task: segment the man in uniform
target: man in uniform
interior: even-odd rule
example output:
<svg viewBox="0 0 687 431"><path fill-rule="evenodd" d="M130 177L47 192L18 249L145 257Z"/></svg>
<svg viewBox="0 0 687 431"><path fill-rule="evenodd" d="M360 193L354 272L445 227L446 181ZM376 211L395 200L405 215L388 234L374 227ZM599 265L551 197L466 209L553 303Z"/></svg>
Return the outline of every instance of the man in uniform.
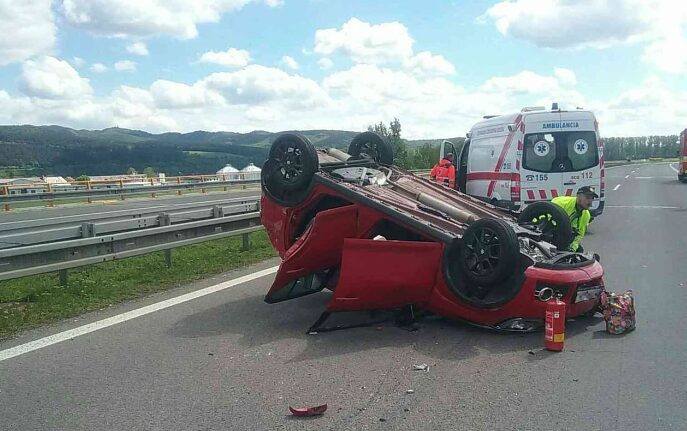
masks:
<svg viewBox="0 0 687 431"><path fill-rule="evenodd" d="M591 219L591 214L589 210L592 204L593 200L599 197L596 193L594 188L589 186L583 186L577 192L577 196L560 196L553 199L552 203L557 205L565 210L569 217L572 228L575 236L570 246L570 251L584 252L581 242L586 233L587 227Z"/></svg>
<svg viewBox="0 0 687 431"><path fill-rule="evenodd" d="M456 170L453 161L454 157L452 153L447 153L445 157L437 164L432 169L430 175L430 179L442 185L448 186L450 188L455 189L456 182Z"/></svg>

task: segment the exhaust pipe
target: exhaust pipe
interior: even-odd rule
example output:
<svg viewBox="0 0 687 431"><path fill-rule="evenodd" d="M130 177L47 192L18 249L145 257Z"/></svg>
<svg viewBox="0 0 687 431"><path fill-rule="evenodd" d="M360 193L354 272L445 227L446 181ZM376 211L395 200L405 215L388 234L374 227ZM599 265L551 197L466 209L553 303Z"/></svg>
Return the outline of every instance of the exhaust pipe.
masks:
<svg viewBox="0 0 687 431"><path fill-rule="evenodd" d="M478 220L478 217L455 206L451 205L425 193L418 192L415 197L418 201L427 206L436 210L447 214L451 217L461 222L469 224Z"/></svg>
<svg viewBox="0 0 687 431"><path fill-rule="evenodd" d="M543 287L539 292L537 296L538 299L543 302L549 301L554 296L554 292L552 288L548 287Z"/></svg>
<svg viewBox="0 0 687 431"><path fill-rule="evenodd" d="M348 161L351 157L352 156L340 150L334 148L330 148L325 150L326 153L331 156L343 162L344 162Z"/></svg>

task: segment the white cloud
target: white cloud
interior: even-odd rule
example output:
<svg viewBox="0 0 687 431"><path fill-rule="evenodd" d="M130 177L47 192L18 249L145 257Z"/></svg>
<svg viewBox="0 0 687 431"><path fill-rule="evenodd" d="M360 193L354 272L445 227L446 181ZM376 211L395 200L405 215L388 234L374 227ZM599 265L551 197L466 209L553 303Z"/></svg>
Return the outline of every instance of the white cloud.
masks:
<svg viewBox="0 0 687 431"><path fill-rule="evenodd" d="M79 68L85 65L86 63L87 62L83 59L79 57L73 57L72 59L72 63L75 67Z"/></svg>
<svg viewBox="0 0 687 431"><path fill-rule="evenodd" d="M416 74L425 75L433 75L438 76L455 74L455 67L441 55L433 55L431 52L423 51L408 59L405 63L405 67Z"/></svg>
<svg viewBox="0 0 687 431"><path fill-rule="evenodd" d="M330 55L336 53L341 53L351 58L354 62L378 64L401 62L411 56L413 41L407 29L403 24L396 22L385 23L373 25L352 17L348 22L344 23L340 29L333 28L316 30L314 52L323 55Z"/></svg>
<svg viewBox="0 0 687 431"><path fill-rule="evenodd" d="M223 101L222 97L207 90L204 85L200 84L191 85L165 80L157 80L150 86L150 93L152 96L156 107L167 109L196 108L212 105L221 105Z"/></svg>
<svg viewBox="0 0 687 431"><path fill-rule="evenodd" d="M243 69L235 72L224 72L212 74L203 80L203 84L209 89L217 92L224 96L227 101L232 104L243 104L250 105L276 101L283 101L292 105L312 107L323 106L327 100L326 94L315 81L296 75L291 75L279 69L256 65L250 65Z"/></svg>
<svg viewBox="0 0 687 431"><path fill-rule="evenodd" d="M576 76L573 70L556 68L547 73L524 71L513 75L492 77L480 84L466 88L434 73L420 73L405 62L394 67L369 64L356 64L345 70L338 70L318 81L276 68L250 64L242 69L212 74L196 81L187 83L158 79L148 87L140 88L123 85L108 95L94 96L87 80L83 78L66 62L50 57L25 63L20 88L25 95L13 96L0 88L0 123L60 124L80 128L101 128L115 125L158 132L164 131L221 130L244 132L257 129L276 131L295 129L331 129L364 130L370 124L399 117L403 125L403 135L407 138L436 138L462 135L485 114L502 114L520 111L523 106L548 105L554 100L564 108L583 106L596 112L603 136L675 133L687 116L687 93L672 91L659 79L650 79L635 88L612 97L586 99L577 89Z"/></svg>
<svg viewBox="0 0 687 431"><path fill-rule="evenodd" d="M343 54L351 59L355 63L393 66L400 65L413 74L427 76L441 76L455 74L455 67L441 55L436 55L428 51L414 53L413 48L414 42L407 29L403 24L396 22L383 23L374 25L352 17L348 22L344 23L340 29L333 28L316 30L314 53L322 55ZM334 63L328 58L324 56L318 63L323 70L329 69Z"/></svg>
<svg viewBox="0 0 687 431"><path fill-rule="evenodd" d="M22 69L22 78L20 84L21 91L28 96L45 99L78 99L90 95L92 92L88 79L80 77L78 73L68 62L52 57L47 56L37 60L29 60L24 63Z"/></svg>
<svg viewBox="0 0 687 431"><path fill-rule="evenodd" d="M687 118L687 107L684 103L687 98L687 92L670 90L659 78L651 77L646 80L637 87L628 90L616 97L596 103L592 107L599 118L601 134L605 136L638 136L662 134L676 134L684 128L684 118Z"/></svg>
<svg viewBox="0 0 687 431"><path fill-rule="evenodd" d="M54 48L56 37L56 28L50 0L34 0L30 1L0 0L0 53L0 66L23 61L38 55L49 54Z"/></svg>
<svg viewBox="0 0 687 431"><path fill-rule="evenodd" d="M506 0L498 3L488 9L480 20L491 20L503 35L529 41L540 47L555 48L589 48L604 49L623 44L646 43L642 59L656 66L663 71L673 73L687 73L687 61L682 53L687 45L687 3L668 0L621 0L611 1L595 0L587 1L561 0Z"/></svg>
<svg viewBox="0 0 687 431"><path fill-rule="evenodd" d="M87 30L94 34L109 37L122 37L147 38L165 35L181 39L190 39L198 36L197 24L218 22L223 14L238 10L249 3L262 3L272 7L282 5L282 0L198 0L188 1L172 0L168 1L148 0L133 1L129 0L62 0L61 10L67 22L76 27Z"/></svg>
<svg viewBox="0 0 687 431"><path fill-rule="evenodd" d="M687 74L687 38L684 34L675 32L667 37L659 39L647 46L644 52L642 59L657 66L661 70L669 73L680 74Z"/></svg>
<svg viewBox="0 0 687 431"><path fill-rule="evenodd" d="M121 60L114 63L113 68L117 71L126 71L128 72L135 71L137 66L136 62L128 60Z"/></svg>
<svg viewBox="0 0 687 431"><path fill-rule="evenodd" d="M541 47L560 48L576 48L589 46L599 48L629 41L634 37L648 31L651 26L650 18L647 14L647 4L652 0L627 0L610 2L601 0L584 1L562 0L508 0L497 3L486 11L484 18L491 19L502 34L529 41Z"/></svg>
<svg viewBox="0 0 687 431"><path fill-rule="evenodd" d="M319 59L317 63L320 68L320 69L325 70L331 69L334 65L333 61L330 59L326 57Z"/></svg>
<svg viewBox="0 0 687 431"><path fill-rule="evenodd" d="M295 70L299 69L299 65L297 61L292 57L288 56L283 56L281 60L281 63L285 66L290 69Z"/></svg>
<svg viewBox="0 0 687 431"><path fill-rule="evenodd" d="M219 64L226 67L235 68L239 68L244 67L250 63L251 59L250 53L245 50L233 48L230 48L226 51L219 52L213 51L205 52L200 58L199 62Z"/></svg>
<svg viewBox="0 0 687 431"><path fill-rule="evenodd" d="M270 122L276 120L278 117L277 112L273 109L268 107L262 106L257 106L249 108L246 112L245 116L248 120L262 122Z"/></svg>
<svg viewBox="0 0 687 431"><path fill-rule="evenodd" d="M489 79L482 85L481 90L489 92L498 92L505 96L518 95L532 93L546 93L559 89L559 80L555 77L545 76L529 71L523 71L515 75L503 77L494 77Z"/></svg>
<svg viewBox="0 0 687 431"><path fill-rule="evenodd" d="M148 56L149 52L146 44L142 42L135 42L131 44L129 44L126 48L127 52L128 52L135 55L144 56Z"/></svg>
<svg viewBox="0 0 687 431"><path fill-rule="evenodd" d="M572 86L576 85L577 81L575 73L572 70L563 68L554 68L554 74L561 84L564 85Z"/></svg>
<svg viewBox="0 0 687 431"><path fill-rule="evenodd" d="M96 73L103 73L107 71L108 69L108 67L101 63L94 63L89 69L91 72Z"/></svg>

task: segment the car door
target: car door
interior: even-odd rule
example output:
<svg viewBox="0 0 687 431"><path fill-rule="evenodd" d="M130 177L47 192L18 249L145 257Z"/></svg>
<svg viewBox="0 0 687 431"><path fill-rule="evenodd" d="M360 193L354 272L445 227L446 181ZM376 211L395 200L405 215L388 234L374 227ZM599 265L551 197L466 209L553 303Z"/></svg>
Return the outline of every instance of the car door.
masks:
<svg viewBox="0 0 687 431"><path fill-rule="evenodd" d="M286 252L273 283L264 300L269 303L273 303L295 298L318 292L325 287L329 270L339 266L345 238L355 237L357 229L357 222L358 208L354 204L327 210L318 213L302 235Z"/></svg>
<svg viewBox="0 0 687 431"><path fill-rule="evenodd" d="M440 274L440 268L443 244L436 242L402 241L379 241L364 239L344 239L340 276L333 297L327 307L329 312L360 310L389 309L427 301Z"/></svg>
<svg viewBox="0 0 687 431"><path fill-rule="evenodd" d="M466 139L461 150L460 155L458 159L458 166L456 186L459 191L466 193L467 180L468 162L470 145L471 139Z"/></svg>

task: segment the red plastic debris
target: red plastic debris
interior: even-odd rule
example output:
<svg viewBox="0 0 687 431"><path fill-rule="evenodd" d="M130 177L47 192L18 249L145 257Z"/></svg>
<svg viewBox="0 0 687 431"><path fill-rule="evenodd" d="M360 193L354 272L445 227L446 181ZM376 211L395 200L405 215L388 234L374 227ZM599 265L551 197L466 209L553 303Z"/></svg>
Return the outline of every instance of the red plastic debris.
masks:
<svg viewBox="0 0 687 431"><path fill-rule="evenodd" d="M304 417L316 416L324 414L327 409L327 404L323 404L325 405L321 405L313 407L305 407L297 408L289 407L290 412L295 416Z"/></svg>

